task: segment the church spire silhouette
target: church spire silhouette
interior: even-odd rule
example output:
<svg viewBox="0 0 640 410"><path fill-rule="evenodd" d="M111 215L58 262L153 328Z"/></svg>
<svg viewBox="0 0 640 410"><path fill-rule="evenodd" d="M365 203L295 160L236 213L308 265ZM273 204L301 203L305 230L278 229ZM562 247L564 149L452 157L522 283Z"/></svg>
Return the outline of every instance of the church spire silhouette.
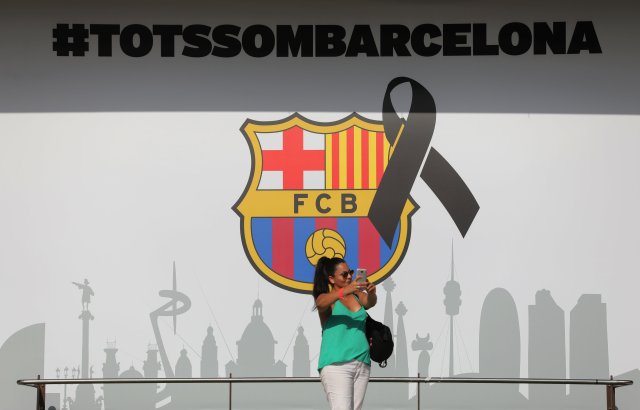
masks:
<svg viewBox="0 0 640 410"><path fill-rule="evenodd" d="M298 334L294 345L293 366L292 372L294 377L310 377L309 345L306 337L304 334L304 330L301 325L298 329Z"/></svg>
<svg viewBox="0 0 640 410"><path fill-rule="evenodd" d="M409 376L408 361L407 342L403 316L404 317L408 311L403 302L400 302L396 308L395 311L398 316L398 322L396 332L396 341L395 346L397 346L395 365L395 372L397 376Z"/></svg>
<svg viewBox="0 0 640 410"><path fill-rule="evenodd" d="M207 329L207 334L203 342L201 360L201 377L218 377L218 349L213 332L213 327L209 326Z"/></svg>

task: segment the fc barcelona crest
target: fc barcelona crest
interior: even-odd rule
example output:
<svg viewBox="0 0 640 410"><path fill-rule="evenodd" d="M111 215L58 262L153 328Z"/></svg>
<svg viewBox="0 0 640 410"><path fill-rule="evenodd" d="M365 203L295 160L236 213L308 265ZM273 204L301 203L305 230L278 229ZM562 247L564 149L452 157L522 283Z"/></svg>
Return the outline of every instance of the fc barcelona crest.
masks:
<svg viewBox="0 0 640 410"><path fill-rule="evenodd" d="M313 285L314 265L321 256L341 256L353 267L366 268L371 282L378 282L391 274L400 262L407 248L410 230L410 217L417 207L411 198L407 199L390 247L382 238L368 217L370 207L390 158L390 143L385 137L382 123L365 119L355 114L335 123L317 123L295 114L280 121L268 122L247 121L242 129L252 153L252 173L244 193L234 208L241 218L241 231L244 248L248 258L259 273L274 284L293 291L310 293Z"/></svg>
<svg viewBox="0 0 640 410"><path fill-rule="evenodd" d="M461 234L465 236L479 209L479 205L463 180L441 154L430 145L435 126L436 111L433 97L420 83L401 76L389 82L383 101L382 122L365 119L355 113L337 122L318 123L296 114L282 120L270 122L245 121L242 130L251 150L252 172L244 193L233 208L241 218L241 234L245 253L257 271L266 279L279 286L296 292L312 293L314 266L319 258L338 256L345 259L351 267L366 268L369 281L376 283L390 275L399 265L408 247L411 228L411 216L419 208L410 196L411 189L418 176L427 184L449 213ZM412 90L411 108L406 120L398 116L391 101L391 92L396 86L409 83Z"/></svg>

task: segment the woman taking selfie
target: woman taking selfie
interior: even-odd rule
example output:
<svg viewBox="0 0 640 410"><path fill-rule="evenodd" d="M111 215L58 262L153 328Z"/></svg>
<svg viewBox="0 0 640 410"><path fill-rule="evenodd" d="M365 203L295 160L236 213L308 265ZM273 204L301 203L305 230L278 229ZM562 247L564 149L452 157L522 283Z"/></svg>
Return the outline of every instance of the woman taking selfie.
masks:
<svg viewBox="0 0 640 410"><path fill-rule="evenodd" d="M318 364L321 379L331 410L361 410L369 378L371 360L369 354L369 345L365 332L366 314L365 310L374 306L377 301L375 285L365 280L361 281L354 281L354 273L343 259L322 257L317 263L315 271L313 293L322 328L322 340Z"/></svg>

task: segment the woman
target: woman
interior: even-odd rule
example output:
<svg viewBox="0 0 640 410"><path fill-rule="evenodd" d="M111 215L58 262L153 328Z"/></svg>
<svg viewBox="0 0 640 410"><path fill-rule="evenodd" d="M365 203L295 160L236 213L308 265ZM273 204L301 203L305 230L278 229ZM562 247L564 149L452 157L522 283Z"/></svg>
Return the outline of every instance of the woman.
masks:
<svg viewBox="0 0 640 410"><path fill-rule="evenodd" d="M332 410L361 410L370 372L369 344L365 335L366 311L377 303L376 288L373 283L352 281L354 273L343 259L323 257L317 262L314 279L313 296L317 307L323 332L318 367L323 387Z"/></svg>

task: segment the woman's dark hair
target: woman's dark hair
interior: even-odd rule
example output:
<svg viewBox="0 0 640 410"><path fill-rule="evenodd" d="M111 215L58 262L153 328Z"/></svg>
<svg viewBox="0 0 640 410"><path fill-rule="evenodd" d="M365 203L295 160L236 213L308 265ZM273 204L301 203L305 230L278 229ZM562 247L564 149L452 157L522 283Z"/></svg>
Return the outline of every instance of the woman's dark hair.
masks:
<svg viewBox="0 0 640 410"><path fill-rule="evenodd" d="M313 290L312 292L314 300L321 294L329 292L329 276L332 276L335 272L337 265L341 263L345 263L344 259L336 257L333 258L321 257L318 261L315 269Z"/></svg>

